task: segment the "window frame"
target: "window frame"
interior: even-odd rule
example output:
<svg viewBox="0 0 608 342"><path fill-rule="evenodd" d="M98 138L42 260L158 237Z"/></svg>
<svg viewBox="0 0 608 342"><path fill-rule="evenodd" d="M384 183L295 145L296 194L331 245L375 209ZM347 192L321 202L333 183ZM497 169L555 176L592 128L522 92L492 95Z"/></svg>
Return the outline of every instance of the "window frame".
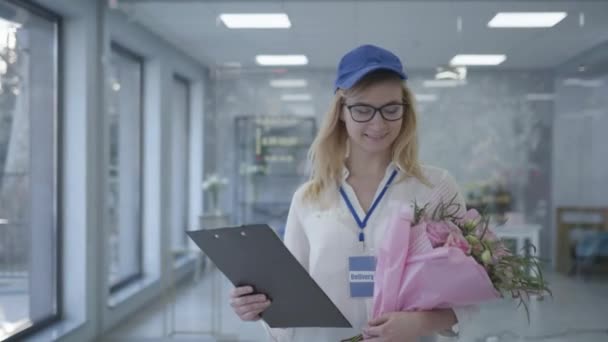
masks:
<svg viewBox="0 0 608 342"><path fill-rule="evenodd" d="M16 331L5 339L6 342L20 341L42 330L59 321L63 318L63 267L62 263L63 249L63 218L61 214L63 206L63 194L61 190L63 186L63 170L62 166L63 156L63 95L64 91L63 68L63 20L60 15L44 7L29 0L7 0L8 4L25 10L52 23L55 29L54 36L54 52L55 62L53 66L54 82L54 104L53 119L54 123L53 132L54 153L53 160L54 179L53 190L55 199L52 210L54 217L52 224L55 241L55 305L56 309L55 313L38 322L32 322L26 327Z"/></svg>
<svg viewBox="0 0 608 342"><path fill-rule="evenodd" d="M140 75L139 80L140 89L139 110L139 127L140 131L139 140L139 168L142 174L139 178L139 210L137 219L139 223L137 229L138 236L140 237L137 242L137 254L138 272L126 277L114 284L110 284L108 278L109 293L114 294L134 283L144 278L144 254L143 227L144 217L143 213L144 207L143 203L144 195L144 176L143 178L145 149L144 142L144 130L145 126L144 122L145 86L145 58L128 48L113 40L110 43L110 52L127 58L137 62L139 66L139 71ZM104 184L104 194L107 190L107 184ZM107 115L106 111L103 115ZM104 216L106 215L104 210Z"/></svg>

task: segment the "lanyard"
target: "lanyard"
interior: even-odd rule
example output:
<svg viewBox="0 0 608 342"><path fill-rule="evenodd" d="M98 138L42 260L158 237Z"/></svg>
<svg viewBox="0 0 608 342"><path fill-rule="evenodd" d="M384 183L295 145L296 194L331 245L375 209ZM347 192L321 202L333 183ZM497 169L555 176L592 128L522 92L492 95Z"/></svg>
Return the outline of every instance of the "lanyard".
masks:
<svg viewBox="0 0 608 342"><path fill-rule="evenodd" d="M359 242L365 242L364 228L365 228L369 219L379 203L384 196L389 186L392 182L397 174L397 170L394 170L378 196L374 201L363 221L359 217L356 212L351 202L341 185L339 190L341 195L360 229L359 238Z"/></svg>

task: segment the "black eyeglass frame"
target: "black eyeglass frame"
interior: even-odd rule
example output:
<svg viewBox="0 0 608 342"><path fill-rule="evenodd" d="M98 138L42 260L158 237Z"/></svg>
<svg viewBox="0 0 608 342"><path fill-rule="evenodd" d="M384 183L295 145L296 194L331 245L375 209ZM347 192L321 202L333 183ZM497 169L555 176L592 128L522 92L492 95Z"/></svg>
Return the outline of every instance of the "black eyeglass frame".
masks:
<svg viewBox="0 0 608 342"><path fill-rule="evenodd" d="M400 103L389 103L384 105L380 107L375 107L371 105L367 104L357 104L349 105L343 104L349 111L351 117L355 122L362 123L368 122L372 120L378 111L382 117L385 121L397 121L403 118L406 112L407 107L407 103L402 102ZM356 120L353 115L352 110L355 107L364 107L373 109L374 111L368 120ZM395 106L399 105L403 107L402 113L400 117L395 119L387 119L387 118L382 110L389 106Z"/></svg>

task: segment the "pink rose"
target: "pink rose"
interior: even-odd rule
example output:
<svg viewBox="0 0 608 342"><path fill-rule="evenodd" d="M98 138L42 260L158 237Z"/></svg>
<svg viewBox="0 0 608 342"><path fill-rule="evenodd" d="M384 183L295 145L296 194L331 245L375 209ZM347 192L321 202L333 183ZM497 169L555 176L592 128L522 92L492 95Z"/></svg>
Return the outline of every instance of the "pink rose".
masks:
<svg viewBox="0 0 608 342"><path fill-rule="evenodd" d="M470 209L464 214L463 219L463 221L474 221L478 220L481 216L477 210L475 209Z"/></svg>
<svg viewBox="0 0 608 342"><path fill-rule="evenodd" d="M445 246L450 247L454 247L458 248L464 252L465 254L470 255L471 249L471 247L468 242L465 238L460 232L453 231L449 233L445 243Z"/></svg>
<svg viewBox="0 0 608 342"><path fill-rule="evenodd" d="M461 220L462 224L468 229L470 230L476 227L481 221L481 216L477 210L475 209L469 209L464 215L462 219Z"/></svg>
<svg viewBox="0 0 608 342"><path fill-rule="evenodd" d="M499 243L493 251L493 256L496 262L503 258L503 257L512 255L510 251L501 243Z"/></svg>
<svg viewBox="0 0 608 342"><path fill-rule="evenodd" d="M441 221L428 221L426 227L427 235L431 243L434 248L442 246L446 243L448 236L453 229L447 222Z"/></svg>

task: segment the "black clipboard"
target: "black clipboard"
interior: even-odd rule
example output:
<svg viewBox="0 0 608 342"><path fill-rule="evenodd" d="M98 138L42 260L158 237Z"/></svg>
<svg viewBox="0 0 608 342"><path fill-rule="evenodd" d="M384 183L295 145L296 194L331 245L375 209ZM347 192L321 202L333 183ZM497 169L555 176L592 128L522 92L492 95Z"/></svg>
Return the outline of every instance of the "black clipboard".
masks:
<svg viewBox="0 0 608 342"><path fill-rule="evenodd" d="M217 267L235 286L250 285L254 287L256 293L265 293L273 303L263 314L262 318L270 327L277 328L300 327L330 327L351 328L352 326L340 311L286 247L273 230L266 224L258 224L238 227L207 229L186 232L190 237L212 261Z"/></svg>

